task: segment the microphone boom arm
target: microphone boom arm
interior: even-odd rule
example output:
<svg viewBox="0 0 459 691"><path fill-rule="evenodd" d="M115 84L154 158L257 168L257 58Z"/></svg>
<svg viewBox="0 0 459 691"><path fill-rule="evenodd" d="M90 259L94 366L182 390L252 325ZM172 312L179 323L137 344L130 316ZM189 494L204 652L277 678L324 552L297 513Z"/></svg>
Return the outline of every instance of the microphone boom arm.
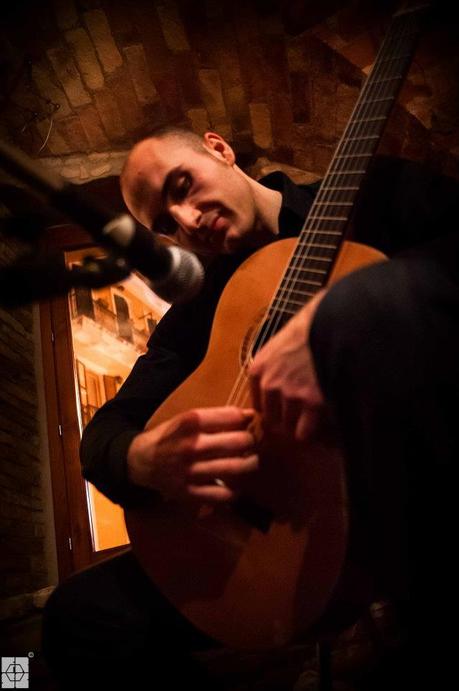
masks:
<svg viewBox="0 0 459 691"><path fill-rule="evenodd" d="M129 214L121 214L115 217L97 201L77 186L68 183L54 172L43 169L21 152L0 141L0 163L11 173L44 194L51 204L74 220L91 234L98 245L106 246L116 261L125 260L118 265L118 273L126 270L126 277L134 267L151 282L153 290L161 297L170 302L188 300L196 294L201 286L204 272L198 258L193 254L177 247L167 248L162 246L151 231L140 228ZM89 271L88 280L94 279ZM5 273L0 283L4 283Z"/></svg>

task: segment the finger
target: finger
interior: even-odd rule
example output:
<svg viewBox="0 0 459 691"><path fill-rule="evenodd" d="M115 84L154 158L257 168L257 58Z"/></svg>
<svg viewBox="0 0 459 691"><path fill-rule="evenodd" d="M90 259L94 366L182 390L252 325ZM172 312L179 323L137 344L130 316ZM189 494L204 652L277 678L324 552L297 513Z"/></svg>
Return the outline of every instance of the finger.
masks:
<svg viewBox="0 0 459 691"><path fill-rule="evenodd" d="M187 488L187 494L191 497L206 502L214 504L222 503L231 501L237 498L237 493L233 490L225 485L219 485L214 484L210 485L189 485Z"/></svg>
<svg viewBox="0 0 459 691"><path fill-rule="evenodd" d="M232 456L241 456L254 451L255 445L255 440L252 432L245 431L216 432L212 434L201 433L193 445L193 458L208 459Z"/></svg>
<svg viewBox="0 0 459 691"><path fill-rule="evenodd" d="M282 425L286 433L290 434L294 434L301 414L303 413L304 403L300 398L289 398L284 398L282 402Z"/></svg>
<svg viewBox="0 0 459 691"><path fill-rule="evenodd" d="M282 400L280 391L277 389L267 389L261 391L262 399L262 411L265 427L271 427L274 429L278 428L282 422Z"/></svg>
<svg viewBox="0 0 459 691"><path fill-rule="evenodd" d="M295 433L295 438L299 441L305 441L311 438L314 434L318 426L320 415L318 411L312 410L308 410L307 412L303 412L300 416L297 423Z"/></svg>
<svg viewBox="0 0 459 691"><path fill-rule="evenodd" d="M197 462L191 465L188 471L188 477L193 480L201 479L206 479L210 480L222 477L232 477L247 474L257 470L259 463L259 457L255 454L242 458L238 457L221 459L203 462Z"/></svg>
<svg viewBox="0 0 459 691"><path fill-rule="evenodd" d="M257 375L251 374L250 377L250 383L251 395L254 408L258 411L261 411L261 399L260 384L260 380Z"/></svg>
<svg viewBox="0 0 459 691"><path fill-rule="evenodd" d="M197 426L200 431L212 433L217 432L245 429L252 420L254 415L254 410L250 408L242 408L235 406L222 406L220 407L198 408L183 414L182 419L186 424L189 420L193 423L197 423Z"/></svg>

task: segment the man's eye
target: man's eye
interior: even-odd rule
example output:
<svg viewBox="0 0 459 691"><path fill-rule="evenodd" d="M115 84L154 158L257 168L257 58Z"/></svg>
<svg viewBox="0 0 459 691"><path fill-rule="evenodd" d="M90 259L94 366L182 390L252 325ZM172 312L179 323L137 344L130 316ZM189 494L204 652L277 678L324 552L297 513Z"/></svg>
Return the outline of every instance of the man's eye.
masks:
<svg viewBox="0 0 459 691"><path fill-rule="evenodd" d="M179 179L175 188L173 196L177 199L181 199L185 198L191 186L191 179L189 175L184 175Z"/></svg>

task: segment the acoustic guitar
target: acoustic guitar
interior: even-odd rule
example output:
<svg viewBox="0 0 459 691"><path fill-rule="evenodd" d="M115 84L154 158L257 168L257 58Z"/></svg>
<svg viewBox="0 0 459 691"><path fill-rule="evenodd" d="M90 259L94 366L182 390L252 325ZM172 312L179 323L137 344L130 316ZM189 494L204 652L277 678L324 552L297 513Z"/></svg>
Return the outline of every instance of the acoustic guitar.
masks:
<svg viewBox="0 0 459 691"><path fill-rule="evenodd" d="M126 523L134 552L147 573L168 599L200 629L232 648L261 649L282 645L305 633L319 620L332 596L346 557L348 522L345 475L342 455L331 434L323 434L307 447L290 439L278 439L266 429L260 441L260 469L237 503L214 508L206 505L193 509L172 501L126 512ZM254 253L243 263L226 286L217 309L206 357L193 374L163 403L147 424L148 429L189 408L222 405L251 405L247 373L253 353L286 323L318 290L361 266L385 259L381 252L343 240L345 228L360 186L411 61L423 8L407 8L396 13L298 238L275 242Z"/></svg>

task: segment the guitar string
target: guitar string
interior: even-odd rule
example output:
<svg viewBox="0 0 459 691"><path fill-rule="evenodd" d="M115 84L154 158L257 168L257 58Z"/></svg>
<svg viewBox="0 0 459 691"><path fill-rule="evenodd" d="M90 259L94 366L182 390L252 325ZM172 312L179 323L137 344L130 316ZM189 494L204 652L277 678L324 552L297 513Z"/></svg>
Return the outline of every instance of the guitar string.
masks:
<svg viewBox="0 0 459 691"><path fill-rule="evenodd" d="M343 168L354 154L364 154L366 158L371 158L376 145L371 153L359 151L360 141L354 139L366 130L368 120L374 117L387 117L387 111L381 115L379 108L380 103L384 107L384 101L376 101L387 96L387 88L398 76L390 77L394 66L397 73L403 72L405 56L400 54L395 58L383 59L384 54L394 54L394 49L398 51L410 33L410 16L403 26L382 44L379 55L375 61L375 68L368 77L353 111L350 122L343 135L324 179L327 184L322 185L311 209L319 202L326 208L320 214L325 217L330 209L330 202L337 204L342 203L339 198L343 185L353 168ZM312 247L318 249L315 240L322 234L328 234L323 225L324 218L313 218L312 228L306 228L311 215L311 211L306 219L290 264L281 282L281 288L275 294L267 314L276 302L277 317L264 321L261 331L252 339L252 344L259 340L261 346L277 331L283 315L297 313L296 307L291 311L293 293L311 298L314 292L303 291L297 288L299 277L303 271L308 271L304 267ZM248 348L246 357L228 401L235 404L244 405L249 393L247 372L252 348ZM319 258L330 264L331 259L319 250ZM336 162L339 155L344 157L341 164ZM309 283L308 278L301 282ZM301 255L299 249L304 249ZM296 301L300 305L305 303Z"/></svg>
<svg viewBox="0 0 459 691"><path fill-rule="evenodd" d="M409 32L408 27L402 26L397 35L394 30L394 36L382 44L380 52L381 59L379 64L366 81L351 117L351 121L344 133L325 177L325 181L332 177L336 178L336 183L328 186L339 188L348 173L353 171L342 169L333 171L332 167L336 160L336 156L341 155L348 157L357 152L359 144L351 139L362 133L369 115L375 116L379 106L375 106L375 100L385 96L385 86L389 86L389 81L384 81L390 73L391 69L390 62L383 63L384 52L394 54L394 48L391 43L395 43L398 49ZM276 294L273 302L283 303L289 305L292 293L291 284L296 281L299 273L303 270L300 264L302 257L294 256L294 260L289 267L283 281L287 285ZM230 400L236 402L244 394L244 400L248 395L248 390L246 386L248 380L246 372L250 357L250 349L240 372L240 380L236 384L234 393L230 396ZM309 236L304 241L300 234L301 239L296 248L295 255L299 246L304 245L307 252L311 249L318 233L323 230L321 226L321 219L316 219L315 227L308 229ZM262 344L269 336L269 330L276 332L281 316L280 309L275 323L269 320L260 339ZM329 190L325 190L325 195L321 194L323 185L322 185L318 195L318 200L326 202L333 201L339 201L332 190L330 195ZM373 103L364 102L372 88L375 93L371 94ZM399 68L398 62L403 61L403 56L393 60ZM305 229L311 214L309 214L301 234ZM332 200L326 199L328 193ZM303 291L295 291L301 295ZM311 293L305 293L310 298ZM259 339L259 334L253 342ZM348 163L345 157L344 164ZM281 311L285 313L285 309Z"/></svg>

